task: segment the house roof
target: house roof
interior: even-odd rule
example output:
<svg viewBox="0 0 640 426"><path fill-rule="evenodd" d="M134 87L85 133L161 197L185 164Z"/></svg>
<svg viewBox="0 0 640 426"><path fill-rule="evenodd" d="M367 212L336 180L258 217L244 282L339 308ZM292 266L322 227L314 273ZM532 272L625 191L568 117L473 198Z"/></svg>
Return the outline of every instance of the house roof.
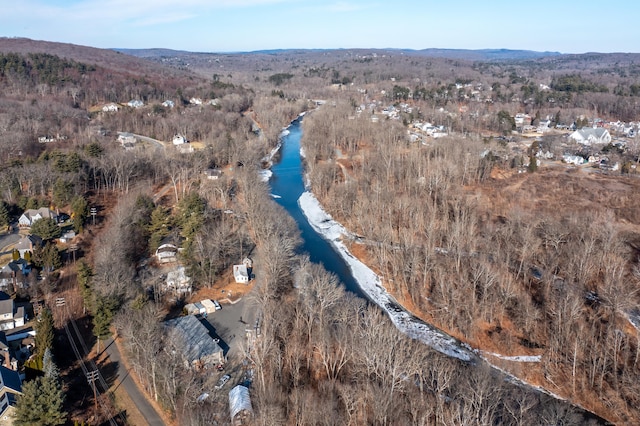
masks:
<svg viewBox="0 0 640 426"><path fill-rule="evenodd" d="M241 264L237 265L233 265L233 269L234 277L242 276L243 277L248 277L248 273L247 266L244 264Z"/></svg>
<svg viewBox="0 0 640 426"><path fill-rule="evenodd" d="M53 211L50 209L46 207L41 207L43 208L35 209L29 209L24 212L24 216L25 216L30 219L30 220L36 216L39 216L43 218L56 218L57 214Z"/></svg>
<svg viewBox="0 0 640 426"><path fill-rule="evenodd" d="M574 139L579 140L589 140L591 139L596 140L600 140L604 137L609 134L608 130L600 127L596 128L585 127L577 130L573 132L570 136Z"/></svg>
<svg viewBox="0 0 640 426"><path fill-rule="evenodd" d="M170 320L165 322L166 326L170 328L172 333L178 336L178 338L183 340L184 346L184 353L190 364L208 356L223 352L222 348L215 342L204 325L194 316L186 316Z"/></svg>
<svg viewBox="0 0 640 426"><path fill-rule="evenodd" d="M0 300L0 315L11 313L9 314L13 314L13 300L9 299L7 300Z"/></svg>
<svg viewBox="0 0 640 426"><path fill-rule="evenodd" d="M174 285L182 283L186 283L190 282L191 278L187 276L186 271L184 266L180 266L175 270L168 272L167 276L166 281L168 285Z"/></svg>
<svg viewBox="0 0 640 426"><path fill-rule="evenodd" d="M42 240L39 236L33 235L27 235L22 237L14 247L18 250L31 250L34 246L42 244Z"/></svg>
<svg viewBox="0 0 640 426"><path fill-rule="evenodd" d="M0 350L8 350L8 344L5 333L0 331Z"/></svg>
<svg viewBox="0 0 640 426"><path fill-rule="evenodd" d="M0 393L4 391L8 391L14 393L21 393L21 381L18 372L9 369L3 366L0 366L0 376L2 380L2 388L0 388Z"/></svg>

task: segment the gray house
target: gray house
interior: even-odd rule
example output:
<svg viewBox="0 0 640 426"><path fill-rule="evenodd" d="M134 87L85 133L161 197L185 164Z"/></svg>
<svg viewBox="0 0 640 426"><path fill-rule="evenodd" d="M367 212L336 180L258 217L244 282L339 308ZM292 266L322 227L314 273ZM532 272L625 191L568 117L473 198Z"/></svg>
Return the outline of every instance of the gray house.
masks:
<svg viewBox="0 0 640 426"><path fill-rule="evenodd" d="M225 362L223 350L211 336L206 326L199 321L195 316L189 315L164 322L168 330L168 338L176 341L183 346L182 353L186 368L209 368Z"/></svg>

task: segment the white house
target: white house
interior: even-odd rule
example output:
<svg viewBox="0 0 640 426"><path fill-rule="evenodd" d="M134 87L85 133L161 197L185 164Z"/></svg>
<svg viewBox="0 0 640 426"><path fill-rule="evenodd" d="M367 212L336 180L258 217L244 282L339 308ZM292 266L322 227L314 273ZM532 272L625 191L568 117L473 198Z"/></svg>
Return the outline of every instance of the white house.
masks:
<svg viewBox="0 0 640 426"><path fill-rule="evenodd" d="M145 105L144 104L141 100L131 100L126 104L129 106L135 108L139 108Z"/></svg>
<svg viewBox="0 0 640 426"><path fill-rule="evenodd" d="M57 221L58 215L52 210L45 207L37 209L29 209L24 212L20 217L18 221L20 227L32 227L33 223L40 219L45 218L49 218L53 219Z"/></svg>
<svg viewBox="0 0 640 426"><path fill-rule="evenodd" d="M0 300L0 330L8 330L23 326L25 321L25 309L21 306L16 309L13 300L5 293L1 293L0 296L4 299Z"/></svg>
<svg viewBox="0 0 640 426"><path fill-rule="evenodd" d="M563 160L564 162L569 164L580 165L585 163L585 159L581 156L565 154L564 156L563 154Z"/></svg>
<svg viewBox="0 0 640 426"><path fill-rule="evenodd" d="M584 128L577 130L570 134L569 138L573 140L577 143L585 145L602 144L606 144L610 143L612 139L610 134L607 129L601 128Z"/></svg>
<svg viewBox="0 0 640 426"><path fill-rule="evenodd" d="M173 144L176 145L180 145L185 144L190 142L183 136L179 134L176 134L173 138Z"/></svg>
<svg viewBox="0 0 640 426"><path fill-rule="evenodd" d="M119 110L119 106L117 104L113 103L110 103L103 106L102 109L103 112L116 112Z"/></svg>
<svg viewBox="0 0 640 426"><path fill-rule="evenodd" d="M244 264L241 264L237 265L233 265L233 273L236 283L248 283L249 279L248 271L247 270L247 266Z"/></svg>
<svg viewBox="0 0 640 426"><path fill-rule="evenodd" d="M172 108L176 105L175 104L172 100L165 100L162 104L163 107Z"/></svg>

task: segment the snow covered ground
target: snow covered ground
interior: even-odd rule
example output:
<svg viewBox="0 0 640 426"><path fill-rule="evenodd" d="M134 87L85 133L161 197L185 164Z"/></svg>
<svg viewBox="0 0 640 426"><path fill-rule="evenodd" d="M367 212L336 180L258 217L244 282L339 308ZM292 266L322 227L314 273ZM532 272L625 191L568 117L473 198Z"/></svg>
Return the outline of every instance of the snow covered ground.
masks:
<svg viewBox="0 0 640 426"><path fill-rule="evenodd" d="M385 310L397 328L410 337L421 341L436 350L447 355L465 361L470 362L477 359L473 351L452 337L422 321L405 311L397 301L384 289L378 276L369 268L351 254L341 240L342 235L348 236L349 232L340 224L334 220L324 210L313 194L307 191L302 194L298 201L300 207L312 227L330 243L350 267L353 277L370 300Z"/></svg>

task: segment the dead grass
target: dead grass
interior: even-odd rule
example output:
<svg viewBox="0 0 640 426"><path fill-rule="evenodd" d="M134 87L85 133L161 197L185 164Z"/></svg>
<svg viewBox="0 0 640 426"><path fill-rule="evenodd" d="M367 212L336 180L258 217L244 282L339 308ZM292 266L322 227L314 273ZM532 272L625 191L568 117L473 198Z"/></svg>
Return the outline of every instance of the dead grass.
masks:
<svg viewBox="0 0 640 426"><path fill-rule="evenodd" d="M253 281L250 281L248 284L236 283L231 270L224 273L214 284L211 288L202 288L192 294L187 300L188 303L197 302L204 299L218 300L222 304L236 301L243 297L250 292L253 286Z"/></svg>

